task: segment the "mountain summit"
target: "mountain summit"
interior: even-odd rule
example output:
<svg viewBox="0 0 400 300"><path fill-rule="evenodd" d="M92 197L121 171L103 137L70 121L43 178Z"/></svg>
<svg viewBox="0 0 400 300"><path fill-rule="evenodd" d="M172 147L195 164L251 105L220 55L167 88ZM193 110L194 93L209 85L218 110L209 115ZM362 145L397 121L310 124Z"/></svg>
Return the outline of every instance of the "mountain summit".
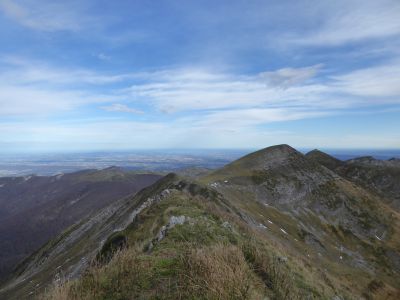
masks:
<svg viewBox="0 0 400 300"><path fill-rule="evenodd" d="M317 149L314 149L306 154L306 157L317 162L322 165L328 168L329 169L334 170L344 164L343 163L342 161L332 156Z"/></svg>
<svg viewBox="0 0 400 300"><path fill-rule="evenodd" d="M265 148L247 155L237 160L223 168L224 169L239 167L245 168L248 170L258 170L281 165L291 159L299 158L303 155L295 149L288 145L283 144Z"/></svg>

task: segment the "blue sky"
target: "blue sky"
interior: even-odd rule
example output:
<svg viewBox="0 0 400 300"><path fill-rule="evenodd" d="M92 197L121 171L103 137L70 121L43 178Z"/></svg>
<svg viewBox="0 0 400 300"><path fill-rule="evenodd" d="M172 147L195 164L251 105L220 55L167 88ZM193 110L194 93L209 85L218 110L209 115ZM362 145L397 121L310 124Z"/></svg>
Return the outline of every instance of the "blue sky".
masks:
<svg viewBox="0 0 400 300"><path fill-rule="evenodd" d="M260 148L279 143L287 143L300 148L400 148L400 1L271 1L96 1L92 0L68 1L22 1L0 0L0 152L40 151L78 151L165 148Z"/></svg>

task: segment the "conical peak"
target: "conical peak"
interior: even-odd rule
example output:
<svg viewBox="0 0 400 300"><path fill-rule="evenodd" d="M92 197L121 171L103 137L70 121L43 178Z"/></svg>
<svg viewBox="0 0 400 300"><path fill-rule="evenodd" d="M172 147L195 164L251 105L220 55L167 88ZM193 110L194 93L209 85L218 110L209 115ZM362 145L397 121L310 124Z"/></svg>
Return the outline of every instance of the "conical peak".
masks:
<svg viewBox="0 0 400 300"><path fill-rule="evenodd" d="M271 146L249 154L236 161L231 164L235 165L239 165L244 168L254 169L266 168L264 167L279 165L289 161L289 159L292 161L298 159L304 159L304 155L292 147L283 143L282 145Z"/></svg>
<svg viewBox="0 0 400 300"><path fill-rule="evenodd" d="M343 163L342 161L328 154L317 149L314 149L306 154L305 156L309 159L314 161L332 170L342 165Z"/></svg>
<svg viewBox="0 0 400 300"><path fill-rule="evenodd" d="M278 155L279 156L286 156L292 154L301 154L297 150L290 146L286 144L281 144L279 145L271 146L260 150L255 152L249 155L259 155L270 156L270 155L274 156Z"/></svg>

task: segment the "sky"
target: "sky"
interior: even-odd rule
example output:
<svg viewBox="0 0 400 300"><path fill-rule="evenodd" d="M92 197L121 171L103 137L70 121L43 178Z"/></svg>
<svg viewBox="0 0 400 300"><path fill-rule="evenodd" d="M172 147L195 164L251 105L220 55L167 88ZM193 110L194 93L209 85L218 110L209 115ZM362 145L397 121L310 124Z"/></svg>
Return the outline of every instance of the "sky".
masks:
<svg viewBox="0 0 400 300"><path fill-rule="evenodd" d="M192 0L117 1L87 0L52 1L42 0L0 0L0 152L46 152L184 148L259 148L283 143L302 148L359 148L400 149L400 1L372 0L305 1L243 0L210 1Z"/></svg>

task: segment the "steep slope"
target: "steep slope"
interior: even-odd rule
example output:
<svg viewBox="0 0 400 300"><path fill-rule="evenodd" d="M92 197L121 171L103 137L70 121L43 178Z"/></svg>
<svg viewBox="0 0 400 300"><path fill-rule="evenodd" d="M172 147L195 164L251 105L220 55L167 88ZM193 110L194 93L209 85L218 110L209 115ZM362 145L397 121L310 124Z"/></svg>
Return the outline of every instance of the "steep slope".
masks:
<svg viewBox="0 0 400 300"><path fill-rule="evenodd" d="M361 158L353 159L348 161L342 166L336 169L336 171L343 176L350 179L366 188L376 192L385 198L388 204L400 211L400 161L397 159L393 159L384 161L375 159L371 157L363 157Z"/></svg>
<svg viewBox="0 0 400 300"><path fill-rule="evenodd" d="M289 260L285 249L270 241L262 228L247 223L244 211L239 211L217 192L204 186L178 178L175 174L170 174L152 186L145 189L133 197L129 197L92 219L71 229L62 236L41 250L21 267L15 279L1 291L0 295L9 299L26 298L40 293L52 279L59 283L61 277L73 278L82 274L81 280L56 285L55 290L43 295L49 299L157 299L161 294L163 299L262 299L269 297L280 299L315 298L335 296L335 290L317 279L310 269L304 269L303 263L294 258ZM94 258L96 263L87 265ZM122 247L122 252L114 253ZM81 273L88 266L87 272Z"/></svg>
<svg viewBox="0 0 400 300"><path fill-rule="evenodd" d="M44 176L35 176L0 178L0 241L0 279L9 273L16 263L29 255L49 240L55 237L69 226L117 200L127 195L134 193L158 180L161 176L150 174L137 174L125 171L115 167L102 170L88 170L74 173L57 175L48 177Z"/></svg>
<svg viewBox="0 0 400 300"><path fill-rule="evenodd" d="M385 279L388 284L398 286L387 274L398 277L400 270L400 251L399 214L383 204L382 199L309 158L287 145L280 145L261 150L244 157L234 162L204 178L202 181L218 191L243 211L251 211L253 215L258 216L261 206L267 207L271 222L281 224L280 231L291 236L286 247L290 249L299 245L297 241L303 241L305 247L301 250L309 259L309 263L316 267L322 266L335 278L363 274L356 279L348 279L353 285L355 280L360 280L357 285L366 289L375 278ZM270 228L260 216L248 221Z"/></svg>
<svg viewBox="0 0 400 300"><path fill-rule="evenodd" d="M308 159L304 155L287 145L279 145L256 152L242 158L213 173L207 179L208 184L212 182L226 191L231 191L235 192L240 188L241 193L247 192L253 195L257 201L265 204L272 205L280 209L289 211L293 214L307 213L307 209L311 209L322 217L346 229L350 229L356 234L363 237L373 237L387 231L389 218L378 209L376 199L365 191L340 177L335 173Z"/></svg>
<svg viewBox="0 0 400 300"><path fill-rule="evenodd" d="M196 182L171 174L133 196L117 201L94 216L76 224L27 260L0 292L0 298L23 299L35 295L45 299L283 299L400 299L400 260L399 233L400 217L396 212L384 205L380 199L288 146L281 145L264 149L244 157L202 178ZM55 285L50 291L43 293L52 281Z"/></svg>
<svg viewBox="0 0 400 300"><path fill-rule="evenodd" d="M325 166L348 180L352 181L368 190L381 196L385 202L395 209L400 210L400 160L395 158L387 160L379 160L369 156L356 158L343 162L327 154L317 150L314 150L306 154L306 157Z"/></svg>

